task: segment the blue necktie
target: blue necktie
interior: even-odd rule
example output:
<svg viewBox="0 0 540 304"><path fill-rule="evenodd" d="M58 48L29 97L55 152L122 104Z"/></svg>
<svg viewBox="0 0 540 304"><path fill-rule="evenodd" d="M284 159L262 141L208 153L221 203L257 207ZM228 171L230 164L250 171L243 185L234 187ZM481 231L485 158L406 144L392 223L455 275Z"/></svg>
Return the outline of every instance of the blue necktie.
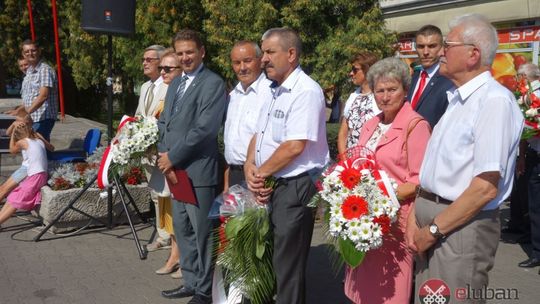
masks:
<svg viewBox="0 0 540 304"><path fill-rule="evenodd" d="M186 76L185 74L182 78L174 99L173 106L173 114L174 114L179 110L180 102L180 101L183 96L188 78L187 74Z"/></svg>

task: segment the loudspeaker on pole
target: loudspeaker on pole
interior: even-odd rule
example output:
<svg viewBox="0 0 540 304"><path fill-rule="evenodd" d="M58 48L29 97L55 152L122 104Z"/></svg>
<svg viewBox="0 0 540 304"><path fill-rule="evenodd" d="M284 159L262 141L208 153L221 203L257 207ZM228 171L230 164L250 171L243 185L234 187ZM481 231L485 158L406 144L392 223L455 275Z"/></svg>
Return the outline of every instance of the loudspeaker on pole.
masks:
<svg viewBox="0 0 540 304"><path fill-rule="evenodd" d="M127 36L135 33L135 16L136 0L82 0L82 10L81 25L82 29L88 32Z"/></svg>

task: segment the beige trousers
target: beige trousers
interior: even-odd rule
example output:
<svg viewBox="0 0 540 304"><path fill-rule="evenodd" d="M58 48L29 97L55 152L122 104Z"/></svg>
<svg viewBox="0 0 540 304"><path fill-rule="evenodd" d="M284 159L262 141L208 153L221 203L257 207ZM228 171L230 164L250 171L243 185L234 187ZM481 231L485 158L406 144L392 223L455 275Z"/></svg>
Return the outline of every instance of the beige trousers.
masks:
<svg viewBox="0 0 540 304"><path fill-rule="evenodd" d="M450 303L485 303L484 299L475 298L473 292L463 299L463 289L470 291L483 289L488 286L488 272L492 269L500 235L499 209L479 212L469 223L451 233L445 238L440 240L429 250L424 258L416 257L416 270L415 303L422 304L419 297L420 289L427 280L436 279L444 281L450 289ZM430 224L433 218L449 205L431 201L421 197L417 197L415 205L415 212L418 225L422 227ZM460 302L456 301L456 296L460 297Z"/></svg>

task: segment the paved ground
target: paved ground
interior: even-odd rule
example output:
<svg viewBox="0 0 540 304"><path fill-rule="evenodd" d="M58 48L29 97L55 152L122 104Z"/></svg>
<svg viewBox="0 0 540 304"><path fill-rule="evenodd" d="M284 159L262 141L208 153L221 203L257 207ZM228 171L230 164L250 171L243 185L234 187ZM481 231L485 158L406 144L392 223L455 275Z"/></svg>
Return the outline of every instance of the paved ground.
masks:
<svg viewBox="0 0 540 304"><path fill-rule="evenodd" d="M166 260L168 252L163 250L149 254L146 260L139 259L130 230L125 226L119 226L111 230L103 228L88 230L79 235L34 243L32 239L37 233L32 222L37 219L22 214L7 221L0 232L0 304L36 303L61 304L121 303L134 304L187 303L187 300L168 300L160 297L160 290L178 287L182 280L175 280L167 276L160 276L153 274ZM504 235L497 253L495 268L491 271L490 288L512 288L518 290L518 300L494 300L487 303L539 303L540 295L540 281L539 268L521 269L516 264L525 259L531 247L507 243L516 239L516 235ZM342 275L335 276L330 264L326 248L323 244L321 228L316 226L308 267L308 304L335 304L348 303L342 292ZM53 131L53 143L62 147L67 147L73 138L80 140L89 127L100 126L92 122L69 117L65 123L58 123ZM137 226L139 236L145 244L154 230L144 223ZM0 182L15 168L15 163L1 167ZM508 218L508 209L503 209L502 218ZM47 233L44 238L55 237Z"/></svg>
<svg viewBox="0 0 540 304"><path fill-rule="evenodd" d="M130 230L125 226L119 226L112 230L102 229L89 230L80 235L34 243L31 239L38 233L33 229L34 225L25 220L35 220L28 216L21 216L7 222L0 234L0 303L12 304L25 303L124 303L128 304L159 303L187 303L186 300L168 300L160 297L160 290L177 287L182 282L166 276L155 275L153 271L160 267L167 257L167 250L150 253L145 261L139 259ZM487 303L537 303L540 296L538 268L527 270L519 268L515 265L526 257L527 248L501 242L497 255L495 267L491 273L491 288L514 288L518 290L519 300L501 301L491 301ZM308 267L308 303L332 304L347 303L342 291L341 276L336 277L331 269L326 248L322 243L320 226L315 231ZM143 242L147 242L154 228L141 224L136 227ZM45 238L54 236L46 233Z"/></svg>

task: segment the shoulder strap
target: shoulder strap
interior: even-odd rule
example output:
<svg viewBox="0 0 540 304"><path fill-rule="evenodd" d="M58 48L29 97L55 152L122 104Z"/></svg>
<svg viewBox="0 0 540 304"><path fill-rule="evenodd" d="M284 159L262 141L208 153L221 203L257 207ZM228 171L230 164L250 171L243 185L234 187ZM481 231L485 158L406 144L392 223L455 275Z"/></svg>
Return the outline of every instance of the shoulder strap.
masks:
<svg viewBox="0 0 540 304"><path fill-rule="evenodd" d="M422 121L427 121L423 118L419 117L412 119L409 123L407 128L404 142L403 147L404 152L406 156L406 162L407 162L406 166L408 171L410 171L409 165L408 150L408 139L410 135L414 129L417 125L419 123Z"/></svg>

